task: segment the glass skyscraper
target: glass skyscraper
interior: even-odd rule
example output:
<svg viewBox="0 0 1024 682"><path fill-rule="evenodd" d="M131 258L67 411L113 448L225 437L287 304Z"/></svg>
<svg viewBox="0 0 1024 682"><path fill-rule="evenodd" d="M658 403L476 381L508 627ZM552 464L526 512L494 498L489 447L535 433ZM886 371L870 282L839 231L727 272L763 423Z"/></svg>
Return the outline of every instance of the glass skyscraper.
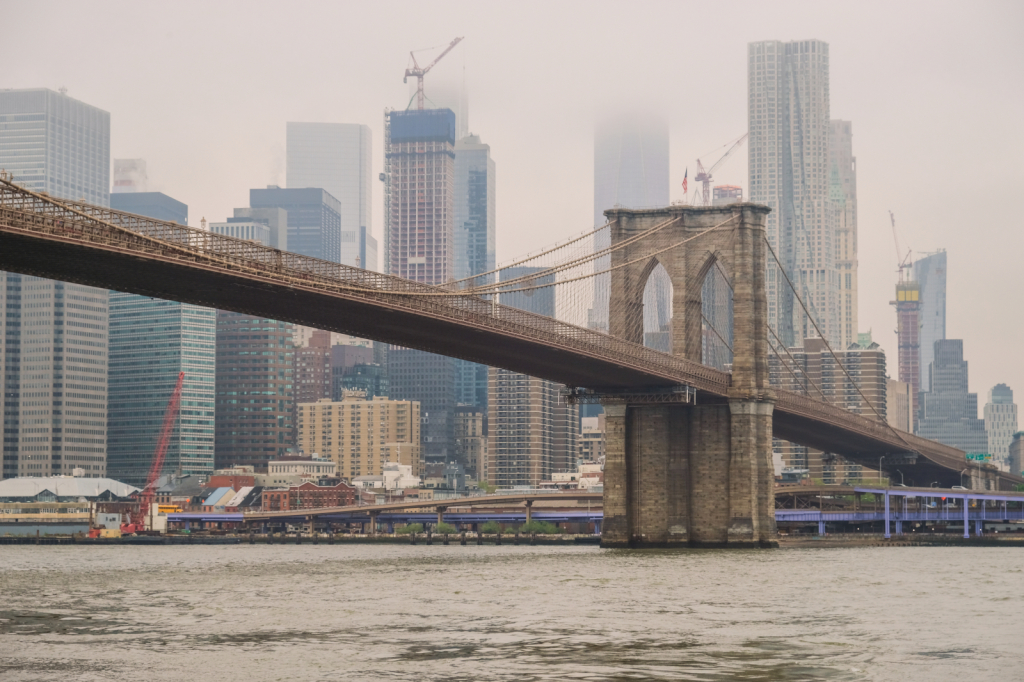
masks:
<svg viewBox="0 0 1024 682"><path fill-rule="evenodd" d="M108 428L108 476L139 487L145 484L162 427L166 409L180 371L185 373L180 409L171 432L164 464L164 472L203 476L212 473L214 465L214 443L216 344L216 311L201 306L112 291L110 295L110 326ZM159 192L128 192L111 194L112 208L182 224L188 224L188 210L185 204Z"/></svg>
<svg viewBox="0 0 1024 682"><path fill-rule="evenodd" d="M4 302L0 323L2 366L0 370L4 421L3 458L0 477L70 475L78 471L89 478L106 476L108 297L106 290L0 271L0 301ZM110 113L48 89L23 90L0 90L0 167L12 174L14 182L33 191L104 206L108 205L110 184Z"/></svg>
<svg viewBox="0 0 1024 682"><path fill-rule="evenodd" d="M322 188L339 201L340 235L340 262L374 271L378 270L377 241L372 235L371 212L372 201L371 132L368 126L360 124L287 122L287 188Z"/></svg>
<svg viewBox="0 0 1024 682"><path fill-rule="evenodd" d="M930 391L922 392L921 417L918 428L918 435L972 453L985 453L988 448L988 437L983 419L978 419L978 402L976 393L970 393L968 387L968 362L963 359L963 340L947 340L935 341L933 359L928 368Z"/></svg>
<svg viewBox="0 0 1024 682"><path fill-rule="evenodd" d="M748 44L749 200L772 207L766 223L768 240L826 337L838 340L838 302L840 277L836 261L835 213L830 197L829 138L831 130L829 88L829 45L817 39L791 42L769 41ZM796 346L805 338L817 336L778 269L770 259L767 280L768 322L786 346Z"/></svg>
<svg viewBox="0 0 1024 682"><path fill-rule="evenodd" d="M945 251L939 251L918 259L913 266L913 280L920 285L920 307L919 311L920 331L920 366L921 370L920 391L931 391L928 369L934 359L935 342L946 339L946 298L947 276L947 256Z"/></svg>
<svg viewBox="0 0 1024 682"><path fill-rule="evenodd" d="M480 141L479 136L470 135L456 142L455 149L454 251L454 275L457 280L495 270L496 226L495 163L490 156L490 147ZM456 399L459 404L476 406L485 411L487 404L487 366L462 360L457 360ZM492 275L473 284L482 284L495 280Z"/></svg>

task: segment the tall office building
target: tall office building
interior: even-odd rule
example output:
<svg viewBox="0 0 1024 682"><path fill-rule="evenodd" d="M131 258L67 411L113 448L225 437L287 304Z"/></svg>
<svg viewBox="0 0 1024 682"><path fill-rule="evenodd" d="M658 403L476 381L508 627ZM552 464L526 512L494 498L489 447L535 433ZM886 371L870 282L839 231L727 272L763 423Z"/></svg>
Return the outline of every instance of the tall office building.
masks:
<svg viewBox="0 0 1024 682"><path fill-rule="evenodd" d="M920 389L922 377L922 368L920 364L922 353L920 337L920 320L921 308L919 283L913 280L897 282L895 304L897 316L898 365L898 380L910 386L911 396L911 417L915 432L920 418Z"/></svg>
<svg viewBox="0 0 1024 682"><path fill-rule="evenodd" d="M935 342L946 338L946 306L947 256L944 249L918 259L913 265L913 278L918 284L920 289L919 298L920 302L919 319L920 354L919 363L921 374L920 391L931 391L931 386L927 371L934 359Z"/></svg>
<svg viewBox="0 0 1024 682"><path fill-rule="evenodd" d="M669 132L667 122L661 117L651 114L631 113L604 118L595 129L594 146L594 226L598 227L606 223L604 211L615 207L632 208L663 207L669 205ZM671 322L671 285L664 269L659 267L651 274L644 297L645 332L658 332ZM610 277L606 274L595 278L594 304L588 317L587 326L607 332ZM610 232L603 229L595 238L595 251L610 247ZM595 271L604 271L610 266L610 255L595 260Z"/></svg>
<svg viewBox="0 0 1024 682"><path fill-rule="evenodd" d="M323 399L332 399L330 331L314 330L308 342L295 347L294 367L294 403L311 403Z"/></svg>
<svg viewBox="0 0 1024 682"><path fill-rule="evenodd" d="M368 126L359 124L287 122L287 155L286 168L288 188L323 188L340 203L340 263L377 271L377 243L372 234L372 202L371 131Z"/></svg>
<svg viewBox="0 0 1024 682"><path fill-rule="evenodd" d="M832 120L830 124L829 141L829 193L834 215L836 258L835 263L839 288L837 303L837 326L835 339L841 348L846 348L856 341L858 326L858 244L857 217L856 162L852 147L852 125L850 121Z"/></svg>
<svg viewBox="0 0 1024 682"><path fill-rule="evenodd" d="M501 487L535 486L542 480L549 480L552 473L566 471L574 466L577 454L580 424L578 406L566 404L562 396L563 385L512 371L491 367L489 371L487 424L488 436L485 469L488 482ZM554 287L532 291L503 294L501 303L553 318L556 302ZM499 279L508 280L540 272L544 268L528 267L502 269ZM536 284L554 283L554 274L535 279Z"/></svg>
<svg viewBox="0 0 1024 682"><path fill-rule="evenodd" d="M930 390L921 394L921 418L918 425L918 435L955 447L970 453L985 453L988 448L988 438L983 420L978 419L978 409L977 394L968 392L968 362L963 359L963 341L946 339L934 342L933 359L928 368Z"/></svg>
<svg viewBox="0 0 1024 682"><path fill-rule="evenodd" d="M454 253L454 276L457 280L492 271L495 267L496 227L495 163L490 156L490 147L480 141L479 136L470 135L457 141L455 146ZM474 406L486 412L487 398L487 366L463 360L457 360L456 399L458 404ZM492 275L473 284L482 284L495 281Z"/></svg>
<svg viewBox="0 0 1024 682"><path fill-rule="evenodd" d="M250 189L250 207L254 209L278 208L287 211L287 249L292 252L337 263L341 263L341 203L323 188L284 189L269 185L266 189Z"/></svg>
<svg viewBox="0 0 1024 682"><path fill-rule="evenodd" d="M216 355L216 311L210 308L111 290L108 407L108 476L139 487L145 484L162 428L166 409L180 372L185 372L180 409L171 431L163 471L202 476L214 471L214 439ZM131 186L123 184L111 196L111 208L154 218L188 225L188 210L185 204L159 192L131 192Z"/></svg>
<svg viewBox="0 0 1024 682"><path fill-rule="evenodd" d="M68 475L80 468L88 478L106 476L108 296L105 290L10 273L0 272L0 300L3 304L0 326L2 359L3 455L0 477ZM12 174L14 182L36 192L108 206L110 185L110 113L48 89L22 90L0 90L0 168Z"/></svg>
<svg viewBox="0 0 1024 682"><path fill-rule="evenodd" d="M385 115L385 268L388 273L427 284L444 284L454 276L455 145L456 117L450 109L388 111ZM419 402L421 406L423 455L425 462L448 462L454 455L453 411L456 405L457 362L453 359L412 349L393 347L387 353L390 398Z"/></svg>
<svg viewBox="0 0 1024 682"><path fill-rule="evenodd" d="M293 329L291 324L240 313L218 311L216 341L217 350L216 381L215 465L218 469L241 465L252 465L257 471L266 472L268 462L290 453L295 446L294 361Z"/></svg>
<svg viewBox="0 0 1024 682"><path fill-rule="evenodd" d="M829 45L817 39L789 42L765 41L748 44L748 75L749 185L750 201L771 206L766 225L769 242L827 338L838 339L838 300L840 279L837 264L835 214L830 201L829 135L831 130L829 96ZM817 335L774 264L770 263L767 281L769 323L787 347L805 338Z"/></svg>
<svg viewBox="0 0 1024 682"><path fill-rule="evenodd" d="M1008 385L1000 383L990 390L988 402L984 407L984 421L987 434L988 448L987 452L992 455L994 461L1003 471L1009 471L1009 448L1015 434L1018 430L1018 409L1013 400L1013 391Z"/></svg>

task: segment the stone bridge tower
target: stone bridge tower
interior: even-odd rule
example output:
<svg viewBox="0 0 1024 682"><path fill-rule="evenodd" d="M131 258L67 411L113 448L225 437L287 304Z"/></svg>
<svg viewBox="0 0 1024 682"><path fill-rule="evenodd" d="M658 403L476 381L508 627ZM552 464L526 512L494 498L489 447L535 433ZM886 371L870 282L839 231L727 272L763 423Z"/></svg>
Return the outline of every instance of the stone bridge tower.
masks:
<svg viewBox="0 0 1024 682"><path fill-rule="evenodd" d="M766 546L775 543L774 474L771 458L774 394L769 387L765 223L768 207L746 203L704 208L677 206L654 210L607 210L613 246L644 232L652 233L612 253L612 266L626 264L611 273L609 330L612 335L643 344L643 293L648 277L659 262L665 269L673 286L673 314L670 334L673 354L700 363L702 358L702 285L711 268L720 267L733 285L733 365L728 400L700 397L696 404L646 404L604 399L607 432L602 539L603 546Z"/></svg>

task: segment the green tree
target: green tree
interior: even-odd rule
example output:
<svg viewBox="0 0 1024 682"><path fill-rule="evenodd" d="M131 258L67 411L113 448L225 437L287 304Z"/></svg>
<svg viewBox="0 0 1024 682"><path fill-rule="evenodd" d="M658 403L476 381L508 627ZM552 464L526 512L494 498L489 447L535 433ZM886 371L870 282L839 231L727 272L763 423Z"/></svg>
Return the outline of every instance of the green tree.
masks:
<svg viewBox="0 0 1024 682"><path fill-rule="evenodd" d="M456 527L454 525L443 522L437 524L434 533L439 535L448 534L454 534L458 532Z"/></svg>
<svg viewBox="0 0 1024 682"><path fill-rule="evenodd" d="M397 534L408 534L419 533L423 531L423 525L419 523L415 523L411 524L408 524L401 528L396 531Z"/></svg>
<svg viewBox="0 0 1024 682"><path fill-rule="evenodd" d="M501 532L501 523L492 520L487 522L480 527L480 532L484 534L496 534Z"/></svg>
<svg viewBox="0 0 1024 682"><path fill-rule="evenodd" d="M532 533L549 535L556 534L560 534L564 532L563 530L552 523L545 521L532 520L532 521L522 526L518 529L520 533L527 534L532 534Z"/></svg>

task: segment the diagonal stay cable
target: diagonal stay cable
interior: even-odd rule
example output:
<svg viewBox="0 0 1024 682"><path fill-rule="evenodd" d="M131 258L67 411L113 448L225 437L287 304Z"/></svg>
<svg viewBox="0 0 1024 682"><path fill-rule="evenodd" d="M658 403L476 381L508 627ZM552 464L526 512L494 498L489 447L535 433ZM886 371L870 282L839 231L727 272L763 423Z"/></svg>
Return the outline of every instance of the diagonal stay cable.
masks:
<svg viewBox="0 0 1024 682"><path fill-rule="evenodd" d="M854 386L861 397L878 419L880 423L884 425L912 452L920 453L907 442L903 437L887 420L882 418L873 403L865 396L858 382L854 380L834 351L815 320L810 314L807 308L777 256L768 239L764 237L764 241L793 293L827 349L846 377Z"/></svg>
<svg viewBox="0 0 1024 682"><path fill-rule="evenodd" d="M585 279L593 278L649 259L660 254L678 247L722 227L737 217L735 215L703 231L654 252L645 254L633 260L613 266L605 270L592 272L581 276L550 283L512 289L504 289L501 283L495 284L489 288L485 287L454 292L441 293L431 292L401 292L402 295L423 296L484 295L496 293L500 294L541 289L562 285ZM534 279L544 274L542 271L534 275L526 277L526 279Z"/></svg>
<svg viewBox="0 0 1024 682"><path fill-rule="evenodd" d="M470 294L479 295L508 291L502 288L548 276L594 261L632 244L637 241L644 239L678 221L679 217L673 217L644 232L640 233L618 243L578 258L558 264L528 275L524 275L501 282L462 289L461 292ZM507 266L476 276L477 278L503 270L514 266ZM528 258L518 263L528 262L534 258ZM497 292L491 289L501 289Z"/></svg>
<svg viewBox="0 0 1024 682"><path fill-rule="evenodd" d="M769 331L776 341L779 346L784 350L795 366L799 366L798 362L792 355L788 349L778 336L774 329L769 324L768 327ZM805 392L806 390L806 383L809 383L814 386L825 402L832 403L825 395L820 387L804 372L805 382Z"/></svg>
<svg viewBox="0 0 1024 682"><path fill-rule="evenodd" d="M609 227L613 222L608 222L602 226L586 232L579 236L561 244L557 244L551 248L533 255L528 254L520 260L509 263L487 272L477 274L467 277L449 282L449 286L491 275L510 268L517 267L541 257L567 247L577 242L592 236Z"/></svg>

